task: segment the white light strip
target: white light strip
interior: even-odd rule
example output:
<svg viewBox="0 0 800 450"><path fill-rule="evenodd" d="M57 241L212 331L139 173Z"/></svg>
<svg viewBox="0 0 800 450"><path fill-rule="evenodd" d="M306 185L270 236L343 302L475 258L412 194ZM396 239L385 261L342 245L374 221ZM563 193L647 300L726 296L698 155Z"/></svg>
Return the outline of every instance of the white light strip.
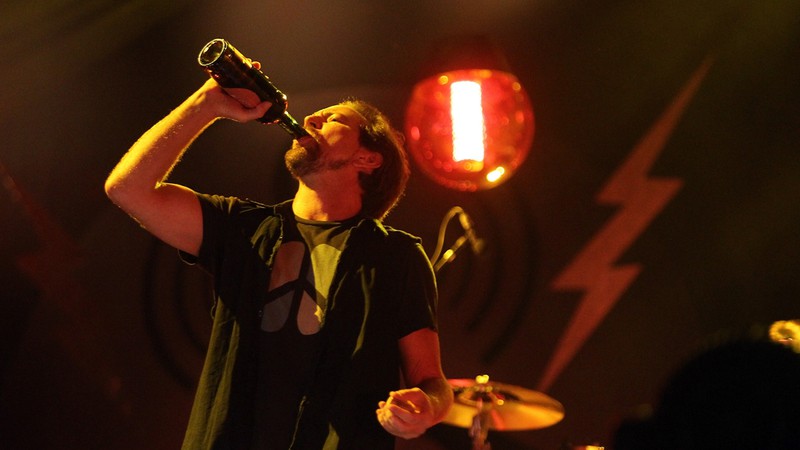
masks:
<svg viewBox="0 0 800 450"><path fill-rule="evenodd" d="M479 83L468 81L459 81L451 84L451 111L453 142L453 160L457 162L467 160L484 161L484 125L481 98L481 87Z"/></svg>

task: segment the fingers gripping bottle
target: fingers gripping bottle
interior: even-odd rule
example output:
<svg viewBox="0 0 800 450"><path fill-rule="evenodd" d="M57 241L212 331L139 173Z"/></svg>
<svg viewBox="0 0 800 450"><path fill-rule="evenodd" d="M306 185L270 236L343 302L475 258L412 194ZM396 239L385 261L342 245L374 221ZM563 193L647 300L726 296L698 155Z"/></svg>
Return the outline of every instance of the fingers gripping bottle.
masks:
<svg viewBox="0 0 800 450"><path fill-rule="evenodd" d="M304 129L287 111L288 104L286 95L276 88L265 74L253 66L251 61L242 54L225 39L214 39L204 46L198 57L198 62L205 72L216 81L224 89L242 103L248 106L254 106L261 101L270 101L273 105L258 121L267 124L278 124L295 139L309 135ZM248 98L249 93L240 89L252 91L259 99Z"/></svg>

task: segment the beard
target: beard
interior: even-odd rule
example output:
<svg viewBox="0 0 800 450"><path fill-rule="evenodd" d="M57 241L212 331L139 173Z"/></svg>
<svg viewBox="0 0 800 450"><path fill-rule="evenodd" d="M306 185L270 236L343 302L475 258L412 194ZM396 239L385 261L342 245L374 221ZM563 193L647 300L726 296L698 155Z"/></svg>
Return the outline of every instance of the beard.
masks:
<svg viewBox="0 0 800 450"><path fill-rule="evenodd" d="M343 168L350 162L349 159L342 159L326 161L321 155L319 144L315 141L307 143L306 146L301 145L295 141L291 148L287 151L284 157L286 167L291 175L296 179L301 179L306 176L326 170L337 170Z"/></svg>
<svg viewBox="0 0 800 450"><path fill-rule="evenodd" d="M286 168L293 177L298 179L304 176L318 171L321 164L319 154L320 156L319 146L316 141L309 143L307 147L299 144L296 140L286 153L284 157Z"/></svg>

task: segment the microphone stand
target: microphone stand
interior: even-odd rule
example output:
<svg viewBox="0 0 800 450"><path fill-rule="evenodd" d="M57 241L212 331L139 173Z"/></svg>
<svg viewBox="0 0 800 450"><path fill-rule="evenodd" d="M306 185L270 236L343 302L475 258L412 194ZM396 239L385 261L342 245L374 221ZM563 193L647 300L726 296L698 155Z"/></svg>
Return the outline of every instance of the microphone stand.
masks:
<svg viewBox="0 0 800 450"><path fill-rule="evenodd" d="M434 272L438 273L439 270L445 265L451 262L455 259L456 254L461 248L468 240L466 233L465 233L456 240L450 248L443 253L441 257L435 262L434 267Z"/></svg>
<svg viewBox="0 0 800 450"><path fill-rule="evenodd" d="M459 206L454 206L447 212L440 225L436 247L430 259L433 266L434 272L438 272L442 267L454 260L457 253L465 243L469 243L475 253L480 253L481 249L483 245L475 235L471 223L464 210ZM452 219L460 214L461 225L464 232L453 244L450 248L443 253L441 251L444 246L444 241L448 224Z"/></svg>

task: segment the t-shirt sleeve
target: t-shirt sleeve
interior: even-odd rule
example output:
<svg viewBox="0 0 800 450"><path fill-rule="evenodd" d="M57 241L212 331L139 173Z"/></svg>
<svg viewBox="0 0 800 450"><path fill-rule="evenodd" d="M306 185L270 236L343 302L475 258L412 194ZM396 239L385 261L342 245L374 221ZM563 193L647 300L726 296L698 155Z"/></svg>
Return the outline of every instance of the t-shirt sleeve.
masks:
<svg viewBox="0 0 800 450"><path fill-rule="evenodd" d="M404 269L397 272L404 274L400 284L401 300L399 316L399 337L405 336L415 331L426 328L437 330L436 310L438 301L436 281L432 266L421 244L417 241L413 245L404 261L405 265Z"/></svg>
<svg viewBox="0 0 800 450"><path fill-rule="evenodd" d="M180 251L180 256L186 263L198 265L209 272L213 273L224 256L224 245L225 237L232 231L237 213L240 208L240 202L237 198L198 193L197 196L201 206L203 225L203 237L198 257Z"/></svg>

